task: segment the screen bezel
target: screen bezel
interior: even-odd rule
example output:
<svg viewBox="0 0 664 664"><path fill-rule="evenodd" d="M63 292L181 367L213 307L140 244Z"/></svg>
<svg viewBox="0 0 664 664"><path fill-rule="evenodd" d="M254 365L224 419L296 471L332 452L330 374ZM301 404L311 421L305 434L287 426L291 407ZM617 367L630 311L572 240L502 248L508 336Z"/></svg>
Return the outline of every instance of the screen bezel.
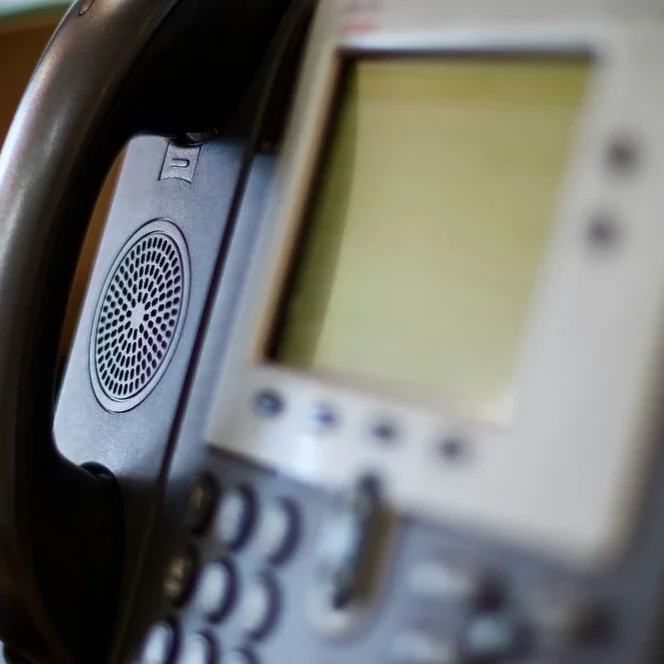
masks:
<svg viewBox="0 0 664 664"><path fill-rule="evenodd" d="M610 563L624 551L637 524L634 517L646 484L648 462L654 449L655 405L663 381L659 344L664 337L664 264L655 248L664 242L664 228L656 223L664 194L658 183L664 175L664 161L650 151L636 173L615 176L605 158L614 137L625 135L641 138L640 145L664 143L664 129L658 121L664 90L653 84L652 70L660 71L664 55L664 25L635 26L583 10L576 17L569 7L558 15L555 7L507 0L498 21L487 8L485 20L461 10L462 2L424 2L406 19L398 0L386 0L373 24L364 22L361 34L335 2L323 2L319 8L274 189L227 354L223 359L206 433L209 443L308 481L330 487L344 486L368 469L383 475L387 496L396 509L486 533L590 568ZM523 399L511 425L500 428L468 420L424 400L401 399L348 382L340 383L264 363L263 354L305 212L344 57L407 52L417 53L591 53L595 60L589 95L556 218L524 344ZM615 223L625 236L615 249L595 251L588 242L590 227L608 211L616 211ZM469 453L462 464L438 455L441 440L463 440ZM255 398L265 391L280 395L282 408L270 418L255 409ZM319 404L330 404L339 416L334 428L322 430L312 414ZM397 436L388 446L374 436L376 422L392 423Z"/></svg>

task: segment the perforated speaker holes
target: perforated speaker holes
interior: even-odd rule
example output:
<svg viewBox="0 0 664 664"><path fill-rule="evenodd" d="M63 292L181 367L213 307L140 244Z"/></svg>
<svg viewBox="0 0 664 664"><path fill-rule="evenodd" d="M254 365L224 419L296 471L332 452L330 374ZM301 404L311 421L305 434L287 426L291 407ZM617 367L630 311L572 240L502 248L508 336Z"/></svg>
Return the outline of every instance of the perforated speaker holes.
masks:
<svg viewBox="0 0 664 664"><path fill-rule="evenodd" d="M190 268L186 242L177 227L169 221L158 220L146 224L128 240L111 267L103 287L93 323L90 345L90 373L95 394L102 406L111 412L124 412L136 406L148 396L164 374L175 350L185 318L189 294Z"/></svg>

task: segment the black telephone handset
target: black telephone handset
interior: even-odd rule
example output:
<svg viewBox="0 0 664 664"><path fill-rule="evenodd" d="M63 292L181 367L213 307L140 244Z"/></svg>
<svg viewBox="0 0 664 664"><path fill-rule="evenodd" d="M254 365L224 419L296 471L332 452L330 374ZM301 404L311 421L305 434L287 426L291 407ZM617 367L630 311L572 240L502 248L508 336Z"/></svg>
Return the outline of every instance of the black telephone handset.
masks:
<svg viewBox="0 0 664 664"><path fill-rule="evenodd" d="M16 116L0 159L0 294L4 321L0 327L2 442L0 446L0 638L18 662L103 662L110 651L118 593L123 577L125 523L121 496L113 476L99 464L77 465L58 452L52 435L59 336L69 291L89 214L110 164L124 144L137 133L174 137L184 153L203 133L229 122L247 91L290 4L288 0L81 0L70 9L44 53ZM164 249L166 259L185 249L174 242ZM204 289L199 276L194 269L195 288ZM189 310L203 307L191 297ZM183 164L173 157L175 171Z"/></svg>

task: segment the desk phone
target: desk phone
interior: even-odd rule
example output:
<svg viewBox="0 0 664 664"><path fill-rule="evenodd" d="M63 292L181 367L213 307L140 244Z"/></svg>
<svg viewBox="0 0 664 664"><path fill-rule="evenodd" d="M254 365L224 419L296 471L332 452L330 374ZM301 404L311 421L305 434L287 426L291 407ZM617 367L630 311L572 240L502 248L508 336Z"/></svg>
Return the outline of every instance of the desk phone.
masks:
<svg viewBox="0 0 664 664"><path fill-rule="evenodd" d="M38 66L0 158L0 432L0 634L8 663L269 664L652 664L660 661L664 564L664 459L662 449L664 354L664 5L656 0L80 0L65 17ZM124 162L65 368L58 374L56 356L65 304L87 220L104 175L123 145Z"/></svg>

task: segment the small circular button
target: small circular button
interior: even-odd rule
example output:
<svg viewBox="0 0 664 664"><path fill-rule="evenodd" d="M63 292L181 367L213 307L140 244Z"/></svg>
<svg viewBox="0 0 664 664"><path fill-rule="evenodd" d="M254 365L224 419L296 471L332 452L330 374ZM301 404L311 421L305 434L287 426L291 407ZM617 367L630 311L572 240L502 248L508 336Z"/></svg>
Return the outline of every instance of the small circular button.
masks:
<svg viewBox="0 0 664 664"><path fill-rule="evenodd" d="M175 645L176 641L174 627L168 622L164 621L156 624L151 628L144 642L141 658L141 664L168 664L171 662L175 652Z"/></svg>
<svg viewBox="0 0 664 664"><path fill-rule="evenodd" d="M276 392L272 390L265 390L258 393L255 397L254 402L254 406L257 413L262 416L271 418L280 415L284 409L284 403L282 397Z"/></svg>
<svg viewBox="0 0 664 664"><path fill-rule="evenodd" d="M456 646L425 631L411 630L398 635L392 645L392 657L396 664L460 664L461 661Z"/></svg>
<svg viewBox="0 0 664 664"><path fill-rule="evenodd" d="M190 531L195 534L201 534L208 528L219 494L219 489L215 480L208 475L200 476L190 491L187 498L185 517L185 524Z"/></svg>
<svg viewBox="0 0 664 664"><path fill-rule="evenodd" d="M372 432L375 438L380 442L387 445L389 444L393 444L397 441L398 435L398 429L391 421L381 420L372 426Z"/></svg>
<svg viewBox="0 0 664 664"><path fill-rule="evenodd" d="M278 590L275 582L268 575L261 575L252 581L245 592L242 601L242 624L244 629L251 638L258 639L264 638L274 625L278 608Z"/></svg>
<svg viewBox="0 0 664 664"><path fill-rule="evenodd" d="M178 605L186 601L193 586L196 568L196 563L195 552L190 549L184 549L174 555L168 565L163 585L163 591L166 598L174 604Z"/></svg>
<svg viewBox="0 0 664 664"><path fill-rule="evenodd" d="M223 496L217 519L217 530L222 542L232 549L238 549L246 542L253 526L255 513L255 508L253 496L246 488L231 489Z"/></svg>
<svg viewBox="0 0 664 664"><path fill-rule="evenodd" d="M313 414L313 418L316 429L320 431L325 431L333 429L338 423L338 416L335 410L330 406L326 404L318 404L314 407Z"/></svg>
<svg viewBox="0 0 664 664"><path fill-rule="evenodd" d="M234 601L236 594L236 575L229 562L219 562L212 564L205 569L199 582L196 597L196 603L209 621L219 621L227 615Z"/></svg>
<svg viewBox="0 0 664 664"><path fill-rule="evenodd" d="M178 664L214 664L217 658L217 650L216 645L210 636L203 634L192 634L184 637L181 653L178 659Z"/></svg>
<svg viewBox="0 0 664 664"><path fill-rule="evenodd" d="M237 650L230 653L226 656L224 660L224 664L258 664L257 658L247 650Z"/></svg>
<svg viewBox="0 0 664 664"><path fill-rule="evenodd" d="M274 563L284 562L293 553L299 531L299 511L293 502L288 500L279 500L267 506L262 515L259 534L259 544L261 552L268 560Z"/></svg>

